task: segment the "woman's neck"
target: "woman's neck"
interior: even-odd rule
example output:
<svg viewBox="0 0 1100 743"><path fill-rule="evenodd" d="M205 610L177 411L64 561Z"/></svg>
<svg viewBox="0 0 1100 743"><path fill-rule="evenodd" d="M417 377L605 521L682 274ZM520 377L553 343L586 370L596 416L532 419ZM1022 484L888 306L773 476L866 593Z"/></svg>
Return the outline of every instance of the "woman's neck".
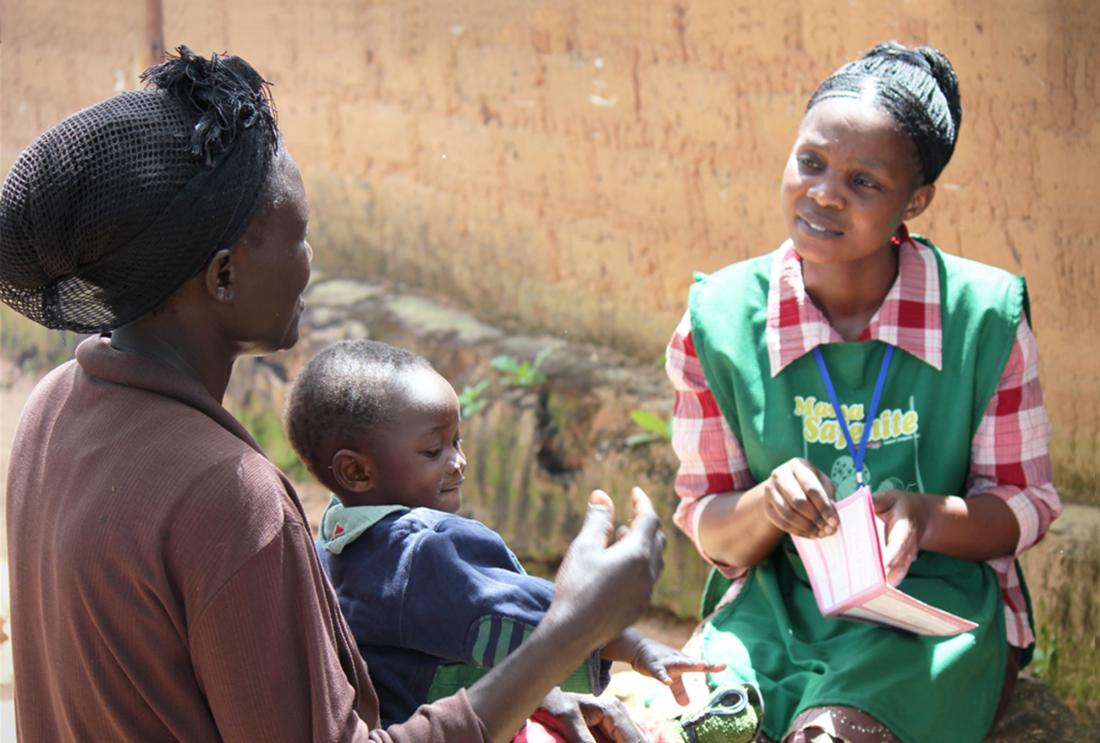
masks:
<svg viewBox="0 0 1100 743"><path fill-rule="evenodd" d="M838 264L818 264L802 261L803 280L808 295L845 341L855 341L860 337L881 305L896 280L898 269L898 252L892 245L858 262Z"/></svg>
<svg viewBox="0 0 1100 743"><path fill-rule="evenodd" d="M111 345L120 350L136 353L155 360L200 382L215 399L221 402L228 384L235 358L233 353L223 347L216 336L188 326L179 316L170 312L146 317L113 331L111 337Z"/></svg>

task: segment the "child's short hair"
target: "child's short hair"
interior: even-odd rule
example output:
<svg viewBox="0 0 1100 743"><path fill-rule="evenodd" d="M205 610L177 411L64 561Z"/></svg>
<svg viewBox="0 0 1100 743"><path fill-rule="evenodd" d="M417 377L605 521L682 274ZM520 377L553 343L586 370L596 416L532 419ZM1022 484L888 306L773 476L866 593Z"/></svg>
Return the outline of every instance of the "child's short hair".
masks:
<svg viewBox="0 0 1100 743"><path fill-rule="evenodd" d="M393 421L396 382L403 371L415 368L433 368L425 358L411 352L382 342L364 339L342 341L325 348L307 363L291 387L285 414L285 426L290 443L310 471L325 484L330 485L329 461L321 461L326 442L356 441L377 425Z"/></svg>

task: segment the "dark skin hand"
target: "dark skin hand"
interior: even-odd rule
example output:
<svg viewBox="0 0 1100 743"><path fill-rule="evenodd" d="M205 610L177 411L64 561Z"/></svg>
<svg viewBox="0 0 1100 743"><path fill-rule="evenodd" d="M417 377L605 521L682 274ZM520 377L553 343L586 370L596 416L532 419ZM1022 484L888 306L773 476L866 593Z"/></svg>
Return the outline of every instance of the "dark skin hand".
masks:
<svg viewBox="0 0 1100 743"><path fill-rule="evenodd" d="M832 535L840 523L834 506L835 488L831 480L807 459L794 458L775 469L763 484L763 500L766 517L781 532L812 538Z"/></svg>
<svg viewBox="0 0 1100 743"><path fill-rule="evenodd" d="M689 656L681 651L646 637L635 630L629 629L607 644L602 652L603 658L628 662L635 671L658 680L670 688L676 701L681 705L687 706L690 700L682 679L683 674L691 672L718 672L726 667L724 663L714 663Z"/></svg>
<svg viewBox="0 0 1100 743"><path fill-rule="evenodd" d="M734 567L750 567L765 559L774 549L786 533L807 537L826 536L835 532L838 522L833 501L835 490L833 483L808 460L794 458L777 467L767 479L748 490L724 493L713 499L704 510L699 523L700 540L706 554L720 563Z"/></svg>
<svg viewBox="0 0 1100 743"><path fill-rule="evenodd" d="M558 732L571 743L594 743L595 739L591 731L596 730L606 738L618 743L641 743L648 740L630 717L625 706L617 699L608 695L597 696L565 692L555 688L544 699L540 707L555 717L559 724Z"/></svg>
<svg viewBox="0 0 1100 743"><path fill-rule="evenodd" d="M721 494L708 504L700 519L700 539L706 553L714 560L733 567L751 567L767 557L786 533L812 538L827 536L835 532L834 483L807 460L793 459L776 468L768 479L748 490ZM884 557L888 580L894 585L900 583L920 550L933 551L961 559L985 560L1012 554L1019 539L1019 526L1011 510L999 497L982 493L967 498L893 490L873 494L876 511L885 522L887 546Z"/></svg>
<svg viewBox="0 0 1100 743"><path fill-rule="evenodd" d="M632 490L634 514L629 530L612 543L614 510L610 497L602 491L592 492L585 524L567 552L556 576L554 599L543 620L527 641L466 691L471 704L494 741L508 741L532 711L541 704L548 693L592 652L636 620L646 606L661 569L664 538L649 498L638 487Z"/></svg>
<svg viewBox="0 0 1100 743"><path fill-rule="evenodd" d="M893 586L900 583L920 550L929 550L962 559L981 561L1013 554L1019 539L1019 525L1009 506L998 497L984 492L967 498L891 490L873 494L875 510L887 525L887 546L884 557L888 580Z"/></svg>

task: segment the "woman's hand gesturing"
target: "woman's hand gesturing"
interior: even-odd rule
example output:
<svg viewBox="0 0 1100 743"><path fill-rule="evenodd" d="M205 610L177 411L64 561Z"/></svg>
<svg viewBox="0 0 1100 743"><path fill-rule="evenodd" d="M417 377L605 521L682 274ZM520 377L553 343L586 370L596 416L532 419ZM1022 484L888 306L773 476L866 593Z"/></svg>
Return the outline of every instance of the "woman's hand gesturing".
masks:
<svg viewBox="0 0 1100 743"><path fill-rule="evenodd" d="M770 522L779 529L790 534L809 538L824 537L834 533L839 523L833 501L836 486L807 459L793 458L773 470L771 474L763 484L765 513Z"/></svg>

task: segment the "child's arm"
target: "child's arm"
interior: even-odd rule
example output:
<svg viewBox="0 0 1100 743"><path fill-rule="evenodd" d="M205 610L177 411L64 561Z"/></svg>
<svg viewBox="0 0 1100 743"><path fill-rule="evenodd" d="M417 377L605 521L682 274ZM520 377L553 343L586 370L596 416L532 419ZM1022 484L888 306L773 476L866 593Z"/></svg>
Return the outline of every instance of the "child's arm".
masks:
<svg viewBox="0 0 1100 743"><path fill-rule="evenodd" d="M605 645L601 654L605 660L616 660L629 663L635 671L656 679L669 686L677 702L682 705L688 705L689 699L681 678L684 673L695 672L716 672L724 669L726 664L709 662L689 656L678 650L646 637L632 628L628 628Z"/></svg>
<svg viewBox="0 0 1100 743"><path fill-rule="evenodd" d="M601 656L607 660L624 662L632 664L635 658L640 651L646 638L639 632L632 628L628 628L606 644L601 652Z"/></svg>
<svg viewBox="0 0 1100 743"><path fill-rule="evenodd" d="M449 517L416 534L414 543L408 550L407 571L398 571L393 580L401 585L401 599L391 610L399 627L395 644L439 658L446 663L460 663L484 669L493 668L527 642L545 617L554 596L554 583L525 573L499 535L481 523L457 517ZM609 680L609 663L602 661L596 651L559 685L572 692L599 693Z"/></svg>
<svg viewBox="0 0 1100 743"><path fill-rule="evenodd" d="M586 654L634 620L644 608L661 569L661 554L664 542L651 502L640 489L634 488L634 517L626 536L610 544L614 511L610 497L599 491L592 494L587 518L579 536L573 541L556 575L554 602L529 641L468 690L468 700L494 741L508 740L530 712L561 677Z"/></svg>

